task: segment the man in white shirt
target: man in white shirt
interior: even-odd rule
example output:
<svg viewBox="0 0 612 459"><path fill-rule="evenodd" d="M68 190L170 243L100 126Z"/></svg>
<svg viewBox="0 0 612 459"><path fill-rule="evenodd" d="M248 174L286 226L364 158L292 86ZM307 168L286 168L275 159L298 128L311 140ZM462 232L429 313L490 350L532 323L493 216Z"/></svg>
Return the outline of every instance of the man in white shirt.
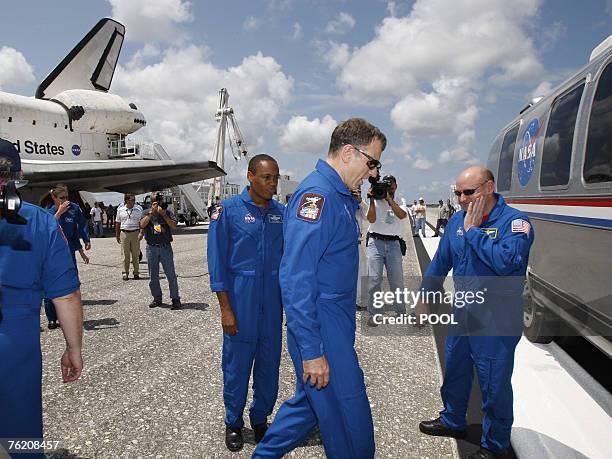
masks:
<svg viewBox="0 0 612 459"><path fill-rule="evenodd" d="M420 196L419 202L414 208L415 212L416 230L414 236L418 236L419 228L422 233L422 237L425 238L426 236L426 208L424 198Z"/></svg>
<svg viewBox="0 0 612 459"><path fill-rule="evenodd" d="M395 202L394 197L398 186L394 176L385 176L382 181L389 180L391 184L387 195L384 199L374 199L368 191L369 204L367 219L370 224L368 229L367 248L369 291L368 311L370 316L368 326L377 326L374 315L383 313L382 309L374 308L373 297L375 292L380 291L383 273L383 267L386 267L390 291L403 290L403 276L401 240L403 222L400 221L407 217L407 213ZM396 314L406 313L405 305L397 302L394 306Z"/></svg>
<svg viewBox="0 0 612 459"><path fill-rule="evenodd" d="M95 201L94 208L91 209L90 213L93 223L94 233L97 237L103 235L102 218L102 210L99 203Z"/></svg>
<svg viewBox="0 0 612 459"><path fill-rule="evenodd" d="M127 281L129 277L129 272L130 256L133 267L133 275L134 279L139 279L139 265L140 245L143 235L139 225L140 219L142 218L143 210L141 206L135 203L135 196L131 194L124 194L124 204L118 208L117 213L115 227L116 240L121 245L123 258L123 280Z"/></svg>

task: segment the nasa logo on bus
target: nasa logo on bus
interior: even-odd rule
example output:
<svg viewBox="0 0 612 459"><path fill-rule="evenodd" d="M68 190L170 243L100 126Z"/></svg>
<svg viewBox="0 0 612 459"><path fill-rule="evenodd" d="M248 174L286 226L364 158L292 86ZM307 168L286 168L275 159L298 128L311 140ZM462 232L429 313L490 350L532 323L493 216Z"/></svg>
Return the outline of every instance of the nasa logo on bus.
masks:
<svg viewBox="0 0 612 459"><path fill-rule="evenodd" d="M524 133L518 155L518 172L519 182L521 186L525 187L528 183L531 177L535 165L537 140L540 130L540 124L538 118L534 118L529 123Z"/></svg>
<svg viewBox="0 0 612 459"><path fill-rule="evenodd" d="M75 144L76 145L73 145L71 149L74 156L79 156L81 152L81 148L80 146Z"/></svg>

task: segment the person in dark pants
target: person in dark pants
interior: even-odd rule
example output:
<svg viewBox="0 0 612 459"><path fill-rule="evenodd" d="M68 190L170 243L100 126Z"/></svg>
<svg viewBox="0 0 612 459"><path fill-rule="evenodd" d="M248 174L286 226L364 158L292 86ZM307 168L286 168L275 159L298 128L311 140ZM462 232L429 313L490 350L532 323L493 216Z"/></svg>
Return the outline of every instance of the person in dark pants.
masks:
<svg viewBox="0 0 612 459"><path fill-rule="evenodd" d="M180 299L171 243L173 239L172 232L177 226L177 218L164 202L162 194L154 191L151 195L152 206L143 213L140 225L144 232L144 236L147 243L146 254L150 277L149 285L153 300L148 307L152 308L162 306L162 293L159 280L159 268L160 262L168 281L172 304L171 309L176 310L182 307Z"/></svg>
<svg viewBox="0 0 612 459"><path fill-rule="evenodd" d="M448 222L449 216L449 211L448 207L444 204L443 200L439 200L438 216L436 226L434 237L439 237L440 233L440 229L444 229Z"/></svg>
<svg viewBox="0 0 612 459"><path fill-rule="evenodd" d="M492 172L484 167L474 166L463 171L457 178L455 191L462 209L451 218L440 242L438 249L423 278L421 289L426 292L440 291L445 277L452 268L456 293L482 295L483 302L473 301L452 309L455 323L449 329L445 349L445 371L441 393L444 409L436 419L420 422L419 431L429 435L462 438L466 436L466 413L473 382L474 368L477 374L482 396L482 409L484 415L480 450L469 457L475 459L485 459L505 456L509 447L513 417L513 395L511 381L514 363L514 353L522 332L523 301L522 296L529 255L534 236L528 217L522 212L507 205L503 197L495 192L495 184Z"/></svg>
<svg viewBox="0 0 612 459"><path fill-rule="evenodd" d="M75 203L68 201L69 190L65 184L58 184L49 192L54 204L48 211L58 222L68 242L74 264L78 272L75 253L82 249L81 240L83 241L85 250L90 250L91 246L87 220L79 206ZM44 305L46 316L48 320L48 329L54 329L58 328L57 314L53 302L49 299L45 297Z"/></svg>
<svg viewBox="0 0 612 459"><path fill-rule="evenodd" d="M247 398L249 382L253 373L253 399L249 415L256 443L262 439L267 429L267 417L271 415L277 398L280 360L282 344L282 305L278 274L283 247L283 222L284 206L273 199L278 184L279 170L276 160L267 155L256 155L249 162L247 177L249 184L240 195L224 200L212 215L208 238L208 262L211 288L217 295L220 304L223 333L223 348L222 357L226 434L226 446L231 451L237 451L243 448L243 413Z"/></svg>
<svg viewBox="0 0 612 459"><path fill-rule="evenodd" d="M40 305L43 296L53 299L62 325L66 348L61 358L61 372L64 383L79 380L83 366L82 354L83 314L78 278L67 242L63 236L57 220L42 208L23 202L17 216L24 220L20 224L9 220L10 213L4 201L0 206L0 457L5 449L11 457L43 459L45 450L39 446L43 440L42 387L42 368L40 338ZM0 138L0 196L10 183L22 177L19 153L12 143ZM23 440L23 447L18 450L9 443L10 439Z"/></svg>

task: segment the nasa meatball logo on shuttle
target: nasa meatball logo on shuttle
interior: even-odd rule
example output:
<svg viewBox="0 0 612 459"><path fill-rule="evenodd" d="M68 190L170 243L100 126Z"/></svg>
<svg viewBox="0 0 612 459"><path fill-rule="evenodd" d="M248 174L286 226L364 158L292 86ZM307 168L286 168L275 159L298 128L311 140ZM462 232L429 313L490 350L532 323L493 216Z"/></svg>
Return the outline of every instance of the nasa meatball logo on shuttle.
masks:
<svg viewBox="0 0 612 459"><path fill-rule="evenodd" d="M75 144L76 145L72 145L71 152L72 150L73 155L78 156L79 156L81 152L81 148L79 145Z"/></svg>
<svg viewBox="0 0 612 459"><path fill-rule="evenodd" d="M535 165L537 140L540 130L539 118L534 118L529 123L523 135L522 141L518 156L518 174L520 185L524 187L527 185L530 179Z"/></svg>

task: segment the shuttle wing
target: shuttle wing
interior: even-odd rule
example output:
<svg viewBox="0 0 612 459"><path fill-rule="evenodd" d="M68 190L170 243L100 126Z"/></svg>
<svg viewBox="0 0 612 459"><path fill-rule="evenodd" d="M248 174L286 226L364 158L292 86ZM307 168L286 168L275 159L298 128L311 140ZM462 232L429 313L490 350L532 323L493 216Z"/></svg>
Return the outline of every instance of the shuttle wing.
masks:
<svg viewBox="0 0 612 459"><path fill-rule="evenodd" d="M47 190L57 183L65 183L73 190L84 190L92 192L114 192L138 194L225 175L224 171L213 161L194 161L182 162L171 160L108 160L80 161L51 161L22 159L22 163L25 179L29 181L27 188L41 190Z"/></svg>
<svg viewBox="0 0 612 459"><path fill-rule="evenodd" d="M36 92L36 99L51 99L61 92L71 89L79 89L96 90L107 92L110 87L124 38L125 32L125 26L112 19L106 18L99 21L90 31L41 83Z"/></svg>

